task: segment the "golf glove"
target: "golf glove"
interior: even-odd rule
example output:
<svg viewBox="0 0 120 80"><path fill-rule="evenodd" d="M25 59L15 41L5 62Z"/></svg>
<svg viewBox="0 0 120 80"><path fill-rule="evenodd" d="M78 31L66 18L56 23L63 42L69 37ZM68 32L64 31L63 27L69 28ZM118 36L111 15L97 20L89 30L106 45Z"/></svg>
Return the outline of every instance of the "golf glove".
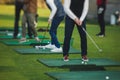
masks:
<svg viewBox="0 0 120 80"><path fill-rule="evenodd" d="M101 14L103 12L104 8L100 7L98 10L98 14Z"/></svg>

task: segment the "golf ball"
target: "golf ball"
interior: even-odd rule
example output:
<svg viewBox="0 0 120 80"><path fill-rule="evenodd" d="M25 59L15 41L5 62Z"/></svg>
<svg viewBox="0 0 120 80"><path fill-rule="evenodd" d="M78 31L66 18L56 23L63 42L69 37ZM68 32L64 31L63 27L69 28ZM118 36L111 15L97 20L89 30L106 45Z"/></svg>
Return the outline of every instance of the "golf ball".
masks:
<svg viewBox="0 0 120 80"><path fill-rule="evenodd" d="M87 63L88 62L83 63L86 65Z"/></svg>
<svg viewBox="0 0 120 80"><path fill-rule="evenodd" d="M83 64L84 64L84 61L80 62Z"/></svg>
<svg viewBox="0 0 120 80"><path fill-rule="evenodd" d="M39 49L39 47L37 46L35 46L35 49Z"/></svg>
<svg viewBox="0 0 120 80"><path fill-rule="evenodd" d="M45 50L45 47L43 45L43 50Z"/></svg>
<svg viewBox="0 0 120 80"><path fill-rule="evenodd" d="M106 76L106 79L109 79L109 76Z"/></svg>
<svg viewBox="0 0 120 80"><path fill-rule="evenodd" d="M102 52L102 49L100 49L99 52Z"/></svg>

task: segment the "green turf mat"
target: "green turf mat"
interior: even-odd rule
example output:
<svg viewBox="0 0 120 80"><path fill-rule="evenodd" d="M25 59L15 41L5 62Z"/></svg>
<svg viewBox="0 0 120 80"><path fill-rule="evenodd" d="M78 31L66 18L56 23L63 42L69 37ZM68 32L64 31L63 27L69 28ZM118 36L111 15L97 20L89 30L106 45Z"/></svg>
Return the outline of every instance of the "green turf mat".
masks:
<svg viewBox="0 0 120 80"><path fill-rule="evenodd" d="M13 31L15 29L11 28L0 28L0 31Z"/></svg>
<svg viewBox="0 0 120 80"><path fill-rule="evenodd" d="M51 52L50 49L38 49L38 50L34 48L18 48L20 49L15 49L15 51L19 52L21 54L53 54L58 53L62 54L62 52ZM80 51L76 49L72 48L70 48L70 53L80 53Z"/></svg>
<svg viewBox="0 0 120 80"><path fill-rule="evenodd" d="M38 61L50 67L64 67L68 66L66 67L73 66L82 66L86 64L82 64L82 60L80 59L70 59L70 61L66 62L62 60L64 59L38 59ZM85 65L90 65L103 66L120 66L120 62L118 62L108 59L100 58L96 59L98 58L92 58L94 59L89 59L89 62Z"/></svg>
<svg viewBox="0 0 120 80"><path fill-rule="evenodd" d="M46 39L41 42L37 42L36 40L32 39L28 40L27 42L21 43L20 44L19 40L7 40L1 41L5 44L11 46L24 45L38 45L42 44L47 45L45 44L51 43L49 42L51 41Z"/></svg>
<svg viewBox="0 0 120 80"><path fill-rule="evenodd" d="M5 31L0 31L0 34L4 35L8 32Z"/></svg>
<svg viewBox="0 0 120 80"><path fill-rule="evenodd" d="M79 71L75 72L50 72L46 74L58 80L120 80L120 71Z"/></svg>
<svg viewBox="0 0 120 80"><path fill-rule="evenodd" d="M13 36L11 35L0 35L0 39L13 39ZM43 38L47 39L49 38L41 35L37 36L41 39ZM21 38L21 36L18 36L18 38ZM27 37L28 39L28 36Z"/></svg>
<svg viewBox="0 0 120 80"><path fill-rule="evenodd" d="M0 31L0 34L7 35L13 35L13 31Z"/></svg>

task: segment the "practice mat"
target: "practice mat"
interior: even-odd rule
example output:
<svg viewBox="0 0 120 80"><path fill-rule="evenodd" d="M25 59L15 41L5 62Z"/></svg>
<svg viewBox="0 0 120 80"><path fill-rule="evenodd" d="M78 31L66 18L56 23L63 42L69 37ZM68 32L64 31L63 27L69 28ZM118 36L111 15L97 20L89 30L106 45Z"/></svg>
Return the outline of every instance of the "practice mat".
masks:
<svg viewBox="0 0 120 80"><path fill-rule="evenodd" d="M3 34L1 35L6 35L7 33L7 31L0 31L0 35Z"/></svg>
<svg viewBox="0 0 120 80"><path fill-rule="evenodd" d="M62 54L62 52L51 52L50 49L42 49L28 48L18 48L20 49L16 49L14 50L21 54L54 54L58 53ZM79 53L80 54L81 53L80 50L75 49L71 47L70 50L69 54L70 53Z"/></svg>
<svg viewBox="0 0 120 80"><path fill-rule="evenodd" d="M120 62L117 62L109 59L99 58L92 58L94 59L89 59L89 62L86 64L82 64L82 60L80 59L71 59L68 61L66 62L62 60L64 59L38 59L38 61L46 65L46 66L53 67L64 67L68 66L66 67L73 66L77 66L90 65L103 66L120 66Z"/></svg>
<svg viewBox="0 0 120 80"><path fill-rule="evenodd" d="M15 29L11 28L0 28L0 31L13 31Z"/></svg>
<svg viewBox="0 0 120 80"><path fill-rule="evenodd" d="M9 31L8 30L4 31L0 31L0 34L4 35L8 35L13 36L13 31ZM19 32L18 36L20 34Z"/></svg>
<svg viewBox="0 0 120 80"><path fill-rule="evenodd" d="M11 35L0 35L0 39L13 39L13 36ZM48 39L48 37L42 36L41 35L37 36L41 39L43 38ZM18 38L21 38L21 36L18 36ZM28 36L27 37L28 39Z"/></svg>
<svg viewBox="0 0 120 80"><path fill-rule="evenodd" d="M37 42L36 40L32 39L29 40L29 38L27 42L20 43L19 40L7 40L1 41L5 44L11 46L24 45L38 45L42 44L46 45L50 43L50 40L45 39L41 42Z"/></svg>
<svg viewBox="0 0 120 80"><path fill-rule="evenodd" d="M60 80L120 80L120 71L79 71L75 72L51 72L45 73L55 79Z"/></svg>

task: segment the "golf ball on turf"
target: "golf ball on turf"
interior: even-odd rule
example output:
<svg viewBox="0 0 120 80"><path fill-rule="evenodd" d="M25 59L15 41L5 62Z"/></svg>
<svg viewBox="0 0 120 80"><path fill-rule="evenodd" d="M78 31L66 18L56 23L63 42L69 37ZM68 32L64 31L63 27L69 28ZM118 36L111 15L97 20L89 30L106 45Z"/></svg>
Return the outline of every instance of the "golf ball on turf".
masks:
<svg viewBox="0 0 120 80"><path fill-rule="evenodd" d="M43 45L43 50L45 50L45 47Z"/></svg>
<svg viewBox="0 0 120 80"><path fill-rule="evenodd" d="M84 61L80 62L83 64L84 64Z"/></svg>
<svg viewBox="0 0 120 80"><path fill-rule="evenodd" d="M109 76L104 77L107 79L109 79Z"/></svg>
<svg viewBox="0 0 120 80"><path fill-rule="evenodd" d="M99 52L102 52L102 49L100 49Z"/></svg>
<svg viewBox="0 0 120 80"><path fill-rule="evenodd" d="M39 47L37 46L35 46L35 49L39 49Z"/></svg>

